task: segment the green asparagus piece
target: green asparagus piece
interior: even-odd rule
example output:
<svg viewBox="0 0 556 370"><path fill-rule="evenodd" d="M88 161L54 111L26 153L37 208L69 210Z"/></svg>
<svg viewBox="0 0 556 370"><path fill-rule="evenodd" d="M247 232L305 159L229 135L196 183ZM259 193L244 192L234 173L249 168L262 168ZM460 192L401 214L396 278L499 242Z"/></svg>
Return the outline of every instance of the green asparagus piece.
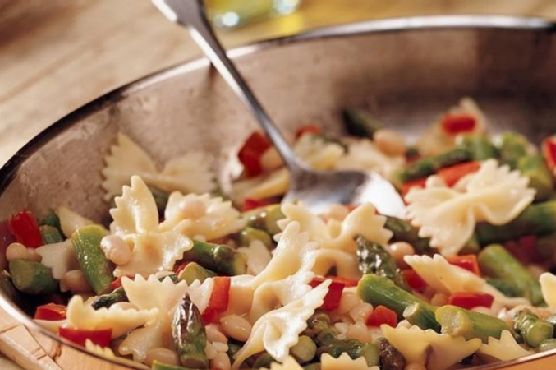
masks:
<svg viewBox="0 0 556 370"><path fill-rule="evenodd" d="M313 339L316 339L320 334L322 332L332 329L330 317L326 313L322 312L317 312L311 316L307 321L307 329L303 333ZM330 337L332 339L334 338L337 332L333 330Z"/></svg>
<svg viewBox="0 0 556 370"><path fill-rule="evenodd" d="M378 366L380 361L380 355L378 346L372 343L366 343L363 348L362 351L362 357L364 357L367 364L367 366L371 367L374 366Z"/></svg>
<svg viewBox="0 0 556 370"><path fill-rule="evenodd" d="M275 205L271 205L253 210L245 213L245 216L247 220L247 226L263 230L271 235L281 232L281 229L277 226L277 221L286 217L281 210L281 205L277 204Z"/></svg>
<svg viewBox="0 0 556 370"><path fill-rule="evenodd" d="M109 307L114 304L118 302L127 302L128 300L125 290L121 286L111 292L99 296L93 301L91 305L93 309L97 310L103 307Z"/></svg>
<svg viewBox="0 0 556 370"><path fill-rule="evenodd" d="M489 284L494 287L508 297L519 297L521 293L517 290L515 286L502 279L487 278L486 280L488 284Z"/></svg>
<svg viewBox="0 0 556 370"><path fill-rule="evenodd" d="M379 357L380 361L379 362L380 366L378 367L383 370L404 370L406 367L406 360L401 353L386 340L383 338L378 341Z"/></svg>
<svg viewBox="0 0 556 370"><path fill-rule="evenodd" d="M344 127L347 133L352 136L368 138L372 139L375 133L382 125L368 112L363 110L355 109L344 109L341 113Z"/></svg>
<svg viewBox="0 0 556 370"><path fill-rule="evenodd" d="M540 201L548 199L552 194L554 186L553 177L542 156L538 154L530 154L519 159L517 163L517 168L523 176L529 177L529 186L535 190L535 200Z"/></svg>
<svg viewBox="0 0 556 370"><path fill-rule="evenodd" d="M440 329L439 325L435 318L435 307L418 297L398 287L389 279L385 277L373 274L365 274L359 282L357 288L358 295L364 301L374 305L383 305L393 310L401 317L406 309L411 306L418 304L421 306L419 316L421 318L414 323L424 329L432 329L436 331Z"/></svg>
<svg viewBox="0 0 556 370"><path fill-rule="evenodd" d="M207 343L207 339L204 326L201 319L201 315L197 307L191 302L190 298L186 294L182 299L175 311L172 324L172 337L179 356L180 364L187 367L204 369L208 367L208 359L204 351Z"/></svg>
<svg viewBox="0 0 556 370"><path fill-rule="evenodd" d="M501 135L501 141L499 150L500 158L502 162L509 165L512 169L516 169L518 164L519 159L524 157L529 154L533 151L533 146L524 136L519 134L515 132L506 132Z"/></svg>
<svg viewBox="0 0 556 370"><path fill-rule="evenodd" d="M239 236L239 244L242 246L249 247L253 241L257 240L263 243L267 248L272 249L274 246L271 236L266 232L260 229L250 227L246 227L246 228L242 230Z"/></svg>
<svg viewBox="0 0 556 370"><path fill-rule="evenodd" d="M13 285L20 291L29 294L41 294L52 293L56 291L58 286L52 275L52 270L38 262L20 259L16 259L9 262L9 270Z"/></svg>
<svg viewBox="0 0 556 370"><path fill-rule="evenodd" d="M552 339L554 327L550 322L541 319L526 308L518 313L514 319L513 326L515 332L521 335L525 343L531 347L539 347L542 342L547 339Z"/></svg>
<svg viewBox="0 0 556 370"><path fill-rule="evenodd" d="M184 260L198 263L205 268L213 271L218 274L229 275L238 275L245 274L247 269L245 257L241 254L228 246L194 240L193 248L183 254L183 258Z"/></svg>
<svg viewBox="0 0 556 370"><path fill-rule="evenodd" d="M430 251L430 238L423 238L418 235L418 229L412 226L408 221L390 216L386 216L386 221L384 227L392 232L393 234L391 241L394 242L406 242L412 245L415 250L418 254L425 254Z"/></svg>
<svg viewBox="0 0 556 370"><path fill-rule="evenodd" d="M409 290L401 273L394 259L383 246L377 243L368 241L362 236L356 236L356 254L358 261L359 270L364 274L373 273L391 279L397 285L405 290Z"/></svg>
<svg viewBox="0 0 556 370"><path fill-rule="evenodd" d="M247 359L247 364L251 365L249 367L253 369L258 369L262 367L270 367L271 363L275 361L273 357L269 354L266 352L263 352L256 354Z"/></svg>
<svg viewBox="0 0 556 370"><path fill-rule="evenodd" d="M71 237L72 244L76 253L80 268L89 284L97 295L108 291L113 280L113 265L105 256L100 246L101 240L106 234L105 229L98 225L87 225L76 230Z"/></svg>
<svg viewBox="0 0 556 370"><path fill-rule="evenodd" d="M151 370L192 370L194 369L178 366L174 365L170 365L162 363L156 360L154 360L151 367Z"/></svg>
<svg viewBox="0 0 556 370"><path fill-rule="evenodd" d="M61 227L60 220L56 213L52 209L48 211L48 212L45 216L45 217L40 220L39 223L40 226L45 225L51 226L57 229L61 232Z"/></svg>
<svg viewBox="0 0 556 370"><path fill-rule="evenodd" d="M48 225L41 225L39 228L42 238L45 244L49 244L56 243L64 241L64 239L62 235L59 230L55 227Z"/></svg>
<svg viewBox="0 0 556 370"><path fill-rule="evenodd" d="M356 359L364 355L364 351L368 349L365 344L358 340L354 339L335 339L327 343L318 347L317 352L317 357L321 358L319 357L324 353L329 353L332 357L337 358L343 354L343 353L347 353L350 358Z"/></svg>
<svg viewBox="0 0 556 370"><path fill-rule="evenodd" d="M553 338L549 339L546 339L540 343L539 347L539 351L542 352L548 351L551 350L556 349L556 339L551 339Z"/></svg>
<svg viewBox="0 0 556 370"><path fill-rule="evenodd" d="M402 182L419 179L433 174L441 168L468 161L472 159L471 152L465 148L461 147L457 147L449 151L436 156L421 159L416 161L408 166L402 171L399 174L399 180Z"/></svg>
<svg viewBox="0 0 556 370"><path fill-rule="evenodd" d="M165 211L169 196L168 192L158 188L154 186L149 186L149 188L154 198L158 210L159 216L163 216Z"/></svg>
<svg viewBox="0 0 556 370"><path fill-rule="evenodd" d="M473 135L467 135L463 137L461 141L460 146L468 150L471 154L471 159L477 161L481 161L492 158L496 158L498 155L498 150L492 143L486 135L477 134Z"/></svg>
<svg viewBox="0 0 556 370"><path fill-rule="evenodd" d="M407 321L414 325L416 325L422 328L428 327L431 316L431 311L430 307L425 307L420 303L414 303L406 308L403 312L402 315Z"/></svg>
<svg viewBox="0 0 556 370"><path fill-rule="evenodd" d="M483 223L477 224L476 229L476 233L480 244L483 245L511 240L515 240L523 236L530 235L548 235L556 232L556 200L552 200L528 206L519 216L509 223L502 225L494 225Z"/></svg>
<svg viewBox="0 0 556 370"><path fill-rule="evenodd" d="M178 280L185 280L189 286L196 280L199 280L201 284L206 279L215 276L215 273L209 270L204 268L196 262L189 262L185 267L178 275Z"/></svg>
<svg viewBox="0 0 556 370"><path fill-rule="evenodd" d="M482 272L494 278L501 279L513 287L523 296L527 298L535 305L541 305L544 301L539 282L530 274L528 270L505 249L500 245L496 244L492 244L483 249L478 256L478 261Z"/></svg>
<svg viewBox="0 0 556 370"><path fill-rule="evenodd" d="M483 343L487 343L489 337L500 339L502 331L507 330L511 330L510 326L505 322L499 319L482 313L471 311L458 307L447 305L436 309L435 316L436 320L441 324L441 333L449 334L455 336L459 335L467 339L479 338Z"/></svg>
<svg viewBox="0 0 556 370"><path fill-rule="evenodd" d="M315 343L310 337L305 335L300 335L298 341L290 350L290 354L301 364L306 363L312 360L316 353L317 348Z"/></svg>

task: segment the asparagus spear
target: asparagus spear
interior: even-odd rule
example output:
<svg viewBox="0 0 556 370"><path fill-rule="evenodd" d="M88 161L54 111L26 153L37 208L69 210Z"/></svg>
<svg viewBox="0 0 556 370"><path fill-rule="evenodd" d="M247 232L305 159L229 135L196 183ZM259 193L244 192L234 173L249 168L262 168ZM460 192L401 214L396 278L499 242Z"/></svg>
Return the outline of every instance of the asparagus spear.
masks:
<svg viewBox="0 0 556 370"><path fill-rule="evenodd" d="M372 139L376 131L382 126L371 114L366 111L357 109L344 109L341 113L344 127L347 133L352 136L368 138Z"/></svg>
<svg viewBox="0 0 556 370"><path fill-rule="evenodd" d="M128 300L125 290L121 287L120 287L109 293L98 296L92 303L91 305L93 309L97 310L103 307L109 307L115 303L120 302L127 302Z"/></svg>
<svg viewBox="0 0 556 370"><path fill-rule="evenodd" d="M472 160L481 161L492 158L496 158L498 156L498 152L497 148L493 145L487 136L479 134L473 135L467 135L463 137L461 141L460 146L468 150L471 154Z"/></svg>
<svg viewBox="0 0 556 370"><path fill-rule="evenodd" d="M201 314L195 305L191 301L188 295L183 297L174 314L172 328L172 336L179 358L181 365L193 368L199 368L203 369L208 368L208 359L204 351L207 343L207 339L204 327L201 320Z"/></svg>
<svg viewBox="0 0 556 370"><path fill-rule="evenodd" d="M106 234L105 229L98 225L88 225L78 229L72 234L71 239L81 270L89 284L93 289L96 294L102 294L108 290L113 280L113 265L105 256L100 246L101 240Z"/></svg>
<svg viewBox="0 0 556 370"><path fill-rule="evenodd" d="M519 216L509 223L502 225L494 225L483 223L477 225L475 230L480 244L483 245L517 239L522 236L529 235L546 235L556 232L556 200L550 200L544 202L528 206Z"/></svg>
<svg viewBox="0 0 556 370"><path fill-rule="evenodd" d="M535 305L542 304L544 301L539 282L530 274L528 270L505 249L500 245L494 244L488 246L481 251L478 256L478 260L481 270L488 275L494 278L501 279L514 288L522 296L526 297Z"/></svg>
<svg viewBox="0 0 556 370"><path fill-rule="evenodd" d="M200 265L195 262L189 262L185 267L178 275L178 280L185 280L189 286L196 280L198 280L202 283L206 279L215 276L215 273L209 270L204 268Z"/></svg>
<svg viewBox="0 0 556 370"><path fill-rule="evenodd" d="M513 327L516 332L521 335L525 343L530 346L535 348L539 347L541 343L547 339L552 339L554 327L550 322L541 319L526 308L518 313L514 319Z"/></svg>
<svg viewBox="0 0 556 370"><path fill-rule="evenodd" d="M368 241L362 236L356 236L356 253L358 261L359 270L364 274L372 273L389 278L397 285L405 290L409 290L401 273L394 259L380 244Z"/></svg>
<svg viewBox="0 0 556 370"><path fill-rule="evenodd" d="M334 339L327 343L319 346L316 353L319 358L324 353L329 353L332 357L337 358L343 353L347 353L350 358L356 359L362 356L365 345L361 341L354 339Z"/></svg>
<svg viewBox="0 0 556 370"><path fill-rule="evenodd" d="M183 254L183 260L195 262L207 269L209 269L219 274L228 275L238 275L246 273L246 262L244 256L228 246L194 240L193 248Z"/></svg>
<svg viewBox="0 0 556 370"><path fill-rule="evenodd" d="M247 226L255 228L260 229L272 235L281 232L281 229L277 226L277 221L286 217L281 210L281 205L277 204L275 205L271 205L250 211L244 214L247 220Z"/></svg>
<svg viewBox="0 0 556 370"><path fill-rule="evenodd" d="M494 287L508 297L519 297L520 293L513 284L509 283L506 281L502 279L487 278L486 281L489 284Z"/></svg>
<svg viewBox="0 0 556 370"><path fill-rule="evenodd" d="M497 318L477 312L471 311L458 307L447 305L436 309L435 316L436 320L440 323L442 333L453 335L459 335L467 339L479 338L486 344L489 337L500 339L502 331L507 330L511 330L510 326L505 322Z"/></svg>
<svg viewBox="0 0 556 370"><path fill-rule="evenodd" d="M472 158L471 152L467 149L462 147L457 147L449 151L436 156L421 159L416 161L408 166L402 171L399 174L399 180L402 182L423 178L433 174L438 170L444 167L471 160Z"/></svg>
<svg viewBox="0 0 556 370"><path fill-rule="evenodd" d="M398 287L389 279L385 277L373 274L365 274L359 282L357 288L358 295L364 301L376 305L383 305L395 311L399 316L403 316L405 310L411 307L419 310L418 316L411 315L410 317L414 317L418 318L413 323L424 329L432 329L438 331L440 328L434 313L435 307L418 297ZM418 303L420 307L414 306Z"/></svg>
<svg viewBox="0 0 556 370"><path fill-rule="evenodd" d="M54 227L60 231L61 233L61 227L60 220L56 213L52 209L48 211L48 213L39 221L39 225L46 225Z"/></svg>
<svg viewBox="0 0 556 370"><path fill-rule="evenodd" d="M519 159L524 157L532 152L533 148L532 144L522 135L515 132L506 132L501 135L501 141L499 150L500 154L500 158L502 162L508 164L512 169L516 169Z"/></svg>
<svg viewBox="0 0 556 370"><path fill-rule="evenodd" d="M298 341L290 350L290 354L301 364L306 363L312 360L316 354L317 348L316 344L310 337L305 335L300 335Z"/></svg>
<svg viewBox="0 0 556 370"><path fill-rule="evenodd" d="M56 291L58 286L52 275L52 270L38 262L34 261L20 259L16 259L9 262L9 270L13 285L20 291L29 294L41 294L52 293Z"/></svg>
<svg viewBox="0 0 556 370"><path fill-rule="evenodd" d="M241 231L239 237L239 244L246 247L250 246L251 242L256 240L262 242L268 249L273 249L274 244L270 235L266 232L260 229L249 227L247 227Z"/></svg>
<svg viewBox="0 0 556 370"><path fill-rule="evenodd" d="M517 163L517 168L523 176L529 177L529 186L535 190L535 200L540 201L548 199L552 194L554 186L553 177L542 156L538 154L530 154L519 159Z"/></svg>
<svg viewBox="0 0 556 370"><path fill-rule="evenodd" d="M396 242L402 241L411 244L418 254L424 254L431 251L430 246L430 238L419 237L417 228L413 227L408 221L390 216L386 216L385 228L393 232L393 235L391 241Z"/></svg>
<svg viewBox="0 0 556 370"><path fill-rule="evenodd" d="M380 360L380 364L379 368L383 370L404 370L406 367L406 361L402 354L385 339L383 338L378 341L379 354Z"/></svg>
<svg viewBox="0 0 556 370"><path fill-rule="evenodd" d="M41 225L39 228L41 236L45 244L49 244L61 242L64 240L63 236L57 228L49 225Z"/></svg>

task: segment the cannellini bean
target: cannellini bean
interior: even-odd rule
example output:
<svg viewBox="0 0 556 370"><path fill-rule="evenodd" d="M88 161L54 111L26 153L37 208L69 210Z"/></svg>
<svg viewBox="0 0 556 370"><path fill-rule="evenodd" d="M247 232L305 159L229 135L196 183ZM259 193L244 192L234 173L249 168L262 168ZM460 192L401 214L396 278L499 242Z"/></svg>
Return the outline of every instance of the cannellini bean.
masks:
<svg viewBox="0 0 556 370"><path fill-rule="evenodd" d="M442 293L437 293L433 295L430 301L431 304L435 306L442 306L447 304L448 302L448 298L446 294Z"/></svg>
<svg viewBox="0 0 556 370"><path fill-rule="evenodd" d="M210 342L214 342L227 343L227 337L219 330L218 326L211 324L206 326L205 325L205 330L207 337L207 338Z"/></svg>
<svg viewBox="0 0 556 370"><path fill-rule="evenodd" d="M148 351L145 359L145 363L150 367L155 360L162 363L174 366L178 366L178 357L175 351L165 348L153 348Z"/></svg>
<svg viewBox="0 0 556 370"><path fill-rule="evenodd" d="M106 257L110 260L117 265L125 265L131 260L132 256L132 250L131 246L118 236L114 235L110 235L103 238L101 242L101 247Z"/></svg>
<svg viewBox="0 0 556 370"><path fill-rule="evenodd" d="M236 315L229 315L221 318L220 322L223 333L232 338L244 342L248 340L249 336L252 328L250 322L244 318L240 316Z"/></svg>
<svg viewBox="0 0 556 370"><path fill-rule="evenodd" d="M403 260L405 256L415 255L415 251L411 244L410 244L406 242L394 242L388 246L388 250L392 256L393 256L397 263L404 263L404 260Z"/></svg>
<svg viewBox="0 0 556 370"><path fill-rule="evenodd" d="M22 243L14 242L7 246L6 255L6 260L11 261L16 259L20 259L40 262L42 258L34 249L25 247Z"/></svg>
<svg viewBox="0 0 556 370"><path fill-rule="evenodd" d="M223 352L219 352L221 353L216 354L214 358L211 361L211 368L224 370L228 370L231 369L231 363L229 358L227 354Z"/></svg>
<svg viewBox="0 0 556 370"><path fill-rule="evenodd" d="M351 310L361 302L361 300L355 292L344 292L341 297L340 303L336 311L339 314L344 314L350 311Z"/></svg>
<svg viewBox="0 0 556 370"><path fill-rule="evenodd" d="M353 320L355 322L365 322L365 321L370 313L372 312L373 308L369 303L364 302L360 302L353 308L349 311L349 315Z"/></svg>
<svg viewBox="0 0 556 370"><path fill-rule="evenodd" d="M405 140L403 136L396 132L391 130L381 129L374 132L374 142L378 149L384 153L388 155L403 155L406 150Z"/></svg>
<svg viewBox="0 0 556 370"><path fill-rule="evenodd" d="M283 161L275 148L271 147L265 151L262 155L260 160L261 166L265 171L271 171L279 168L283 165Z"/></svg>
<svg viewBox="0 0 556 370"><path fill-rule="evenodd" d="M348 326L346 336L347 339L356 339L364 343L371 342L373 338L371 333L366 325L362 322L358 322L358 323Z"/></svg>
<svg viewBox="0 0 556 370"><path fill-rule="evenodd" d="M197 219L202 217L206 212L206 206L204 202L200 199L195 198L191 197L186 197L182 202L180 206L181 214L182 217L192 219Z"/></svg>
<svg viewBox="0 0 556 370"><path fill-rule="evenodd" d="M74 293L87 293L92 291L90 286L85 278L85 277L81 270L71 270L66 272L60 281L62 288L69 290Z"/></svg>

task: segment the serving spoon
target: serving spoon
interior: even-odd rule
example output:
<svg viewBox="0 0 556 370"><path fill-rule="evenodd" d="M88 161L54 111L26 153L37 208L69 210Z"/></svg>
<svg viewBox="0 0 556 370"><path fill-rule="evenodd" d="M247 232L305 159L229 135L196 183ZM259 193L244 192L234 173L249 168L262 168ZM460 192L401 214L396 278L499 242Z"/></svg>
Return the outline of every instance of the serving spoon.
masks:
<svg viewBox="0 0 556 370"><path fill-rule="evenodd" d="M290 178L288 191L284 199L285 202L301 202L312 211L317 213L326 211L333 204L356 205L368 202L372 203L381 214L404 218L405 214L404 202L392 184L376 172L365 172L349 170L319 171L311 169L297 157L287 141L269 116L233 63L227 56L225 51L215 35L206 17L203 0L152 0L158 9L169 19L187 28L190 32L191 36L231 88L251 111L263 130L272 142L288 168Z"/></svg>

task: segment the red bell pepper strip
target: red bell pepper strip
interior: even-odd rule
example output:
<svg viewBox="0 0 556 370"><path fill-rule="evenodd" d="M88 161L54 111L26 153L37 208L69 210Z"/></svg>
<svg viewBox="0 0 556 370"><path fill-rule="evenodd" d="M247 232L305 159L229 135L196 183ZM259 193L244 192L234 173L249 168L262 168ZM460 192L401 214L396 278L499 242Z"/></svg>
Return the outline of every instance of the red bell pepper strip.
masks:
<svg viewBox="0 0 556 370"><path fill-rule="evenodd" d="M110 345L112 334L112 330L110 329L91 330L73 329L65 327L59 327L59 336L79 345L84 346L87 339L88 339L93 343L98 345L102 347L107 347Z"/></svg>
<svg viewBox="0 0 556 370"><path fill-rule="evenodd" d="M338 276L329 276L329 275L324 278L326 279L330 279L334 281L332 282L336 282L344 285L345 288L353 287L357 286L358 282L358 280L352 279L347 278Z"/></svg>
<svg viewBox="0 0 556 370"><path fill-rule="evenodd" d="M480 276L480 270L476 255L465 255L461 256L450 256L446 257L449 264L454 265L469 271L475 274Z"/></svg>
<svg viewBox="0 0 556 370"><path fill-rule="evenodd" d="M230 277L224 276L218 276L213 278L213 289L209 301L208 305L202 314L202 319L204 324L216 323L220 314L227 310L228 305L231 282Z"/></svg>
<svg viewBox="0 0 556 370"><path fill-rule="evenodd" d="M316 277L311 280L310 286L314 288L321 284L324 280L328 279L332 280L331 284L328 287L328 291L324 298L321 308L327 311L332 311L339 307L342 295L343 289L346 287L353 287L357 285L357 281L350 279L339 277L334 276L324 278L320 277Z"/></svg>
<svg viewBox="0 0 556 370"><path fill-rule="evenodd" d="M371 326L379 326L384 324L392 327L396 327L398 321L396 312L384 306L380 305L375 308L367 318L366 321L366 325Z"/></svg>
<svg viewBox="0 0 556 370"><path fill-rule="evenodd" d="M427 286L427 284L419 275L415 270L411 269L406 269L401 272L404 279L409 286L413 289L419 292L423 292Z"/></svg>
<svg viewBox="0 0 556 370"><path fill-rule="evenodd" d="M474 173L478 171L480 167L480 163L475 161L471 162L467 162L458 164L448 167L440 169L437 174L446 184L446 185L451 187L457 183L460 179L469 174Z"/></svg>
<svg viewBox="0 0 556 370"><path fill-rule="evenodd" d="M468 133L473 131L476 126L476 122L475 118L469 115L465 114L448 114L443 117L441 123L441 127L445 134L451 135L455 135L463 133Z"/></svg>
<svg viewBox="0 0 556 370"><path fill-rule="evenodd" d="M39 306L36 310L34 315L34 319L38 320L57 321L66 319L66 307L62 305L54 303L47 303L49 304Z"/></svg>
<svg viewBox="0 0 556 370"><path fill-rule="evenodd" d="M248 177L254 177L262 173L261 158L263 154L271 145L267 138L259 132L255 132L249 136L241 148L238 153L238 158L244 167L245 175Z"/></svg>
<svg viewBox="0 0 556 370"><path fill-rule="evenodd" d="M307 134L317 135L321 133L321 129L319 126L312 124L308 124L310 125L305 125L298 128L295 133L295 138L298 139L304 135Z"/></svg>
<svg viewBox="0 0 556 370"><path fill-rule="evenodd" d="M34 248L40 247L44 244L40 232L37 221L31 212L24 210L12 216L9 221L9 227L10 231L15 237L17 241L27 247Z"/></svg>
<svg viewBox="0 0 556 370"><path fill-rule="evenodd" d="M424 188L426 183L426 178L423 178L419 179L408 181L402 184L401 192L403 196L407 195L408 192L413 188Z"/></svg>
<svg viewBox="0 0 556 370"><path fill-rule="evenodd" d="M448 304L455 306L461 307L467 309L471 309L475 307L484 307L489 308L493 305L494 298L492 295L485 293L455 293L450 295L448 300Z"/></svg>
<svg viewBox="0 0 556 370"><path fill-rule="evenodd" d="M244 212L259 208L275 203L272 199L264 198L266 199L258 199L246 198L243 203L242 210Z"/></svg>
<svg viewBox="0 0 556 370"><path fill-rule="evenodd" d="M546 163L550 170L554 173L556 169L556 136L552 136L545 139L542 143L542 152Z"/></svg>

